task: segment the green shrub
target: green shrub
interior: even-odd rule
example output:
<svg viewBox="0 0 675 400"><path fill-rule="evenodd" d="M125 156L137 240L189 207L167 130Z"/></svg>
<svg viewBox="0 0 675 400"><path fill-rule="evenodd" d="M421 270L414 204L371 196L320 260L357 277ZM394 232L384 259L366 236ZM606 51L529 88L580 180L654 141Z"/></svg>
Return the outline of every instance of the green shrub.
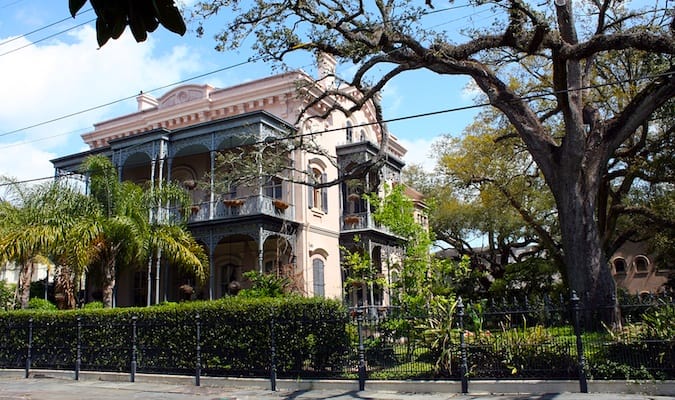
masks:
<svg viewBox="0 0 675 400"><path fill-rule="evenodd" d="M239 292L239 296L247 298L281 297L286 295L287 289L291 282L289 278L282 277L278 277L273 274L263 274L257 271L248 271L243 274L244 277L251 281L251 287L248 289L244 289Z"/></svg>
<svg viewBox="0 0 675 400"><path fill-rule="evenodd" d="M669 304L651 308L642 316L644 327L644 333L647 339L666 340L671 340L675 339L675 305Z"/></svg>
<svg viewBox="0 0 675 400"><path fill-rule="evenodd" d="M35 297L30 299L28 304L28 308L34 310L52 311L57 310L57 306L47 300L37 297Z"/></svg>
<svg viewBox="0 0 675 400"><path fill-rule="evenodd" d="M132 352L135 348L139 372L193 373L196 363L196 328L198 314L200 326L201 363L205 373L215 375L238 375L267 376L269 372L272 331L275 343L277 369L280 376L293 376L310 373L318 375L341 371L347 355L346 312L338 302L329 300L296 298L246 299L234 297L210 302L190 302L143 308L85 309L52 313L39 313L34 310L0 312L0 327L5 327L6 335L0 339L0 366L5 358L9 365L16 356L16 348L25 348L28 322L32 318L33 368L73 368L80 318L82 368L110 371L129 371ZM131 343L135 328L135 347Z"/></svg>
<svg viewBox="0 0 675 400"><path fill-rule="evenodd" d="M83 308L86 309L100 309L104 308L104 305L102 301L94 301L84 304Z"/></svg>
<svg viewBox="0 0 675 400"><path fill-rule="evenodd" d="M16 284L10 284L3 280L4 281L0 281L0 310L6 310L13 309L13 301L16 288Z"/></svg>

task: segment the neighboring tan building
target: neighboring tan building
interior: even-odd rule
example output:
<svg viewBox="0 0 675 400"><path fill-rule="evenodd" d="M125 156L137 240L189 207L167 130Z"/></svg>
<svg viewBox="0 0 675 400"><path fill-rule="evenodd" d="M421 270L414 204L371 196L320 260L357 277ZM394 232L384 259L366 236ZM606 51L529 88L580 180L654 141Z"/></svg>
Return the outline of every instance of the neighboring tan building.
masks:
<svg viewBox="0 0 675 400"><path fill-rule="evenodd" d="M648 246L646 243L634 242L629 241L622 245L613 255L610 259L610 266L618 289L623 289L630 295L651 293L654 294L664 290L664 286L673 272L668 266L656 264L653 254L648 253Z"/></svg>
<svg viewBox="0 0 675 400"><path fill-rule="evenodd" d="M333 112L325 119L307 117L321 115L337 103L348 106L345 98L319 97L326 88L334 87L334 59L324 56L319 59L320 76L316 79L301 71L292 71L223 89L193 84L178 87L158 98L142 93L137 97L138 112L95 124L94 131L81 135L91 150L53 160L57 176L76 172L84 159L91 154L103 154L112 159L121 179L139 182L178 181L191 191L193 206L187 227L208 252L210 266L210 280L200 297L213 299L228 295L235 281L243 287L248 285L242 274L250 269L292 277L298 291L308 296L343 297L340 247L350 247L356 234L370 253L371 258L388 275L384 261L398 253L400 240L372 220L370 205L361 196L363 191L399 182L405 150L393 135L381 131L387 127L375 124L375 106L371 103L347 117L339 112ZM327 152L321 155L295 149L287 155L294 172L279 176L260 176L259 184L233 187L221 192L213 181L206 187L194 184L216 168L216 154L253 146L289 133L313 140ZM146 305L149 290L154 301L176 301L182 297L180 286L193 282L163 262L159 267L152 266L149 278L147 268L122 269L117 280L116 305ZM385 153L380 169L368 172L362 179L322 188L296 183L311 175L317 183L330 181L381 154L380 149ZM362 294L357 301L372 305L388 302L382 289L362 288ZM318 98L316 103L299 119L299 111ZM89 299L97 292L92 282L88 282Z"/></svg>

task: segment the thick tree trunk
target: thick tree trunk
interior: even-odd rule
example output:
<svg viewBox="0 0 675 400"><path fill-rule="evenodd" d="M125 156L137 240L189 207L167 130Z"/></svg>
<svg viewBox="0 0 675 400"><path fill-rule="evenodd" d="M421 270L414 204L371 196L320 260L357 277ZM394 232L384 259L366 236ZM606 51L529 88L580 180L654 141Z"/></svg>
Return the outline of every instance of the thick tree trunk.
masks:
<svg viewBox="0 0 675 400"><path fill-rule="evenodd" d="M596 181L584 173L580 173L565 177L565 183L556 193L567 278L570 290L575 291L580 300L583 309L584 325L589 328L602 329L601 321L610 326L617 326L620 317L616 305L616 287L604 253L601 244L601 240L595 215L596 210L597 186Z"/></svg>

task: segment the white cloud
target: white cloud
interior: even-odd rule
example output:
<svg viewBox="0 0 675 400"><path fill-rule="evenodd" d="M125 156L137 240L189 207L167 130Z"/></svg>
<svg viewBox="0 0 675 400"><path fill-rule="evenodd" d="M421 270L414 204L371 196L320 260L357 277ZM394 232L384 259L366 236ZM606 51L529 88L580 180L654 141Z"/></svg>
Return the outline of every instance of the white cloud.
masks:
<svg viewBox="0 0 675 400"><path fill-rule="evenodd" d="M385 115L397 115L404 101L404 98L399 89L398 86L390 82L389 82L382 88L382 102L385 108Z"/></svg>
<svg viewBox="0 0 675 400"><path fill-rule="evenodd" d="M435 140L436 139L428 140L423 138L419 138L412 141L404 139L398 139L401 143L408 151L404 157L406 164L421 164L425 170L429 172L432 172L436 165L436 159L432 156L431 147Z"/></svg>
<svg viewBox="0 0 675 400"><path fill-rule="evenodd" d="M93 128L93 123L135 110L135 100L131 99L121 104L115 104L41 126L15 133L10 132L108 103L181 80L187 74L199 70L199 53L190 51L184 46L178 46L162 51L157 50L161 40L152 35L144 43L136 43L129 32L125 32L119 40L111 40L102 49L97 49L96 34L92 27L84 26L55 41L33 45L4 56L0 57L0 74L3 78L3 92L5 97L0 112L0 174L11 174L17 176L16 170L18 165L8 162L18 154L31 154L21 160L21 170L32 170L33 174L20 173L25 179L53 175L50 158L80 151L82 144L78 134ZM29 43L25 37L13 42L12 49ZM24 145L18 147L8 144L23 141ZM27 160L31 160L33 167L29 168L25 165ZM154 95L160 95L168 89L164 89Z"/></svg>
<svg viewBox="0 0 675 400"><path fill-rule="evenodd" d="M19 143L3 143L0 148L1 155L0 160L0 175L15 178L19 180L29 180L39 178L45 178L53 176L54 170L52 165L49 160L55 158L56 154L39 149L33 146Z"/></svg>

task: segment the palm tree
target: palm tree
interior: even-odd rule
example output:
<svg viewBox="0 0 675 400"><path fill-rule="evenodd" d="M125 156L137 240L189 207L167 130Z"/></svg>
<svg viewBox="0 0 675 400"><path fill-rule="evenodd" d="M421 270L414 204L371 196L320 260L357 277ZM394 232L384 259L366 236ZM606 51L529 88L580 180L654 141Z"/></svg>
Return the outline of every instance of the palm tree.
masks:
<svg viewBox="0 0 675 400"><path fill-rule="evenodd" d="M37 263L72 263L74 272L79 272L83 264L84 257L78 257L79 246L66 245L69 241L68 237L94 210L90 201L75 187L64 182L51 182L38 185L25 185L8 178L2 178L5 196L0 201L0 259L18 264L21 268L17 293L21 308L27 308L32 278Z"/></svg>
<svg viewBox="0 0 675 400"><path fill-rule="evenodd" d="M145 191L146 197L144 203L149 208L149 230L144 247L148 257L148 261L151 266L154 260L159 267L162 257L169 261L172 265L176 266L193 275L198 283L202 284L206 281L207 275L208 258L202 246L198 244L194 238L187 229L186 225L188 214L186 210L191 206L191 198L182 185L171 183L165 183ZM148 290L148 306L150 302L150 290Z"/></svg>
<svg viewBox="0 0 675 400"><path fill-rule="evenodd" d="M176 185L166 185L146 191L131 182L120 182L111 161L102 156L93 156L86 159L82 168L90 176L90 195L97 203L100 209L99 217L95 222L95 228L91 231L100 233L91 239L90 246L93 250L95 262L101 267L103 303L105 307L111 307L117 272L120 266L142 265L145 260L152 262L152 257L160 258L163 254L170 262L186 268L203 281L206 277L205 259L203 250L186 230L185 224L178 220L158 216L166 215L166 205L180 201L184 204L185 194L178 194ZM151 211L154 217L150 219Z"/></svg>

